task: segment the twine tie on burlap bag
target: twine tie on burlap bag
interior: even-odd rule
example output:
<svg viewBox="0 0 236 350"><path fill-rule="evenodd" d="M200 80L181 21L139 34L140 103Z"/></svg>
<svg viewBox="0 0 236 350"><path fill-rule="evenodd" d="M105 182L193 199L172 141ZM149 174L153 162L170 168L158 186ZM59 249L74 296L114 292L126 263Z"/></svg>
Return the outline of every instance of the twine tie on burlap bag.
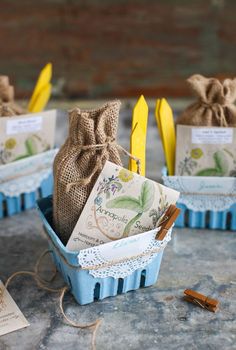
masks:
<svg viewBox="0 0 236 350"><path fill-rule="evenodd" d="M219 103L213 103L213 104L205 102L206 101L201 101L201 105L207 108L210 108L214 114L215 117L217 121L219 126L224 127L228 127L228 123L226 119L224 109L224 105L223 105Z"/></svg>
<svg viewBox="0 0 236 350"><path fill-rule="evenodd" d="M82 145L78 145L78 149L82 151L84 151L96 149L102 149L102 151L100 155L98 155L97 162L90 175L85 178L78 179L77 181L69 183L66 186L66 192L68 193L72 187L77 185L84 186L88 185L96 172L101 171L103 166L102 163L103 156L107 148L108 148L112 145L116 147L117 149L125 154L135 161L137 165L137 173L140 174L141 168L140 159L134 156L116 142L114 138L108 137L105 143L101 144Z"/></svg>

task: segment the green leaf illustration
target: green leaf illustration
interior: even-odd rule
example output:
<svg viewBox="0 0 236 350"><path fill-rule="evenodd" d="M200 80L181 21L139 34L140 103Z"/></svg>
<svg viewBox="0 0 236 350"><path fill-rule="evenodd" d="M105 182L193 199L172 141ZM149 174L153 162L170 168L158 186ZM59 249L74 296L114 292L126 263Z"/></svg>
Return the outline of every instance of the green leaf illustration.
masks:
<svg viewBox="0 0 236 350"><path fill-rule="evenodd" d="M30 155L34 155L38 153L37 146L35 141L32 137L28 137L30 138L26 139L25 144L27 151Z"/></svg>
<svg viewBox="0 0 236 350"><path fill-rule="evenodd" d="M144 212L148 211L151 207L153 203L154 199L155 191L154 184L150 181L146 180L142 185L141 190L141 194L140 198L142 207Z"/></svg>
<svg viewBox="0 0 236 350"><path fill-rule="evenodd" d="M142 213L139 213L129 221L125 227L124 230L122 237L125 238L123 237L128 237L131 229L133 225L142 215Z"/></svg>
<svg viewBox="0 0 236 350"><path fill-rule="evenodd" d="M223 151L220 150L216 152L215 151L214 155L213 155L216 166L217 169L222 172L222 175L226 174L229 168L229 165L226 157Z"/></svg>
<svg viewBox="0 0 236 350"><path fill-rule="evenodd" d="M107 208L112 208L127 209L132 210L138 213L142 213L143 211L143 209L140 203L136 198L129 196L120 196L116 198L107 202L106 205Z"/></svg>
<svg viewBox="0 0 236 350"><path fill-rule="evenodd" d="M213 157L215 164L215 168L206 168L201 170L196 173L196 176L223 176L228 172L229 166L228 161L223 151L219 150L220 151L215 152L213 156Z"/></svg>
<svg viewBox="0 0 236 350"><path fill-rule="evenodd" d="M127 224L124 229L123 236L123 237L127 237L133 225L142 215L142 214L150 209L153 203L155 194L155 188L153 183L147 180L142 184L140 196L137 199L131 196L120 196L114 199L107 202L106 204L107 208L111 208L128 209L137 212L138 214L133 217Z"/></svg>
<svg viewBox="0 0 236 350"><path fill-rule="evenodd" d="M199 176L222 176L221 170L220 172L218 169L214 168L206 168L204 169L199 171L194 175Z"/></svg>

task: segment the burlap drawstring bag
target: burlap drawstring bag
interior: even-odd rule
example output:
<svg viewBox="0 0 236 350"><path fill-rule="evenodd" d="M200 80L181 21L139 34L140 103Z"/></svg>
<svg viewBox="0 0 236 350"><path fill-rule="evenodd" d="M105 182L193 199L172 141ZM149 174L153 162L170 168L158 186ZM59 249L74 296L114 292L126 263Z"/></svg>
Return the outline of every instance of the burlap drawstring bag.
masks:
<svg viewBox="0 0 236 350"><path fill-rule="evenodd" d="M81 213L89 195L107 159L108 160L118 165L122 165L119 154L119 150L123 151L128 154L123 148L116 143L116 138L120 105L120 101L113 101L96 110L86 111L82 111L76 108L69 112L69 135L65 143L59 151L54 162L54 184L53 207L53 216L55 229L63 243L66 244L70 236Z"/></svg>
<svg viewBox="0 0 236 350"><path fill-rule="evenodd" d="M14 102L14 86L10 85L8 76L0 76L0 117L7 117L11 116L20 115L24 113L24 111L19 105Z"/></svg>
<svg viewBox="0 0 236 350"><path fill-rule="evenodd" d="M205 77L200 75L193 75L187 80L192 90L197 96L198 100L189 106L176 120L176 124L202 126L218 126L225 127L229 126L234 127L236 126L236 107L234 104L236 97L236 79L226 79L221 83L218 79Z"/></svg>

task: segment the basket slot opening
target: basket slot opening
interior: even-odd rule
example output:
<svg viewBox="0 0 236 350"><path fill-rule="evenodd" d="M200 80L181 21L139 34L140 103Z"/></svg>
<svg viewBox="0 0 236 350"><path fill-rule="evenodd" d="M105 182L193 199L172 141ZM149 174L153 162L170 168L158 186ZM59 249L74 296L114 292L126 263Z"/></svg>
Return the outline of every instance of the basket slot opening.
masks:
<svg viewBox="0 0 236 350"><path fill-rule="evenodd" d="M231 229L232 213L231 212L227 212L226 221L226 229L229 230Z"/></svg>
<svg viewBox="0 0 236 350"><path fill-rule="evenodd" d="M144 287L145 286L146 274L146 270L142 270L141 274L140 283L140 287Z"/></svg>
<svg viewBox="0 0 236 350"><path fill-rule="evenodd" d="M208 211L210 210L206 211L205 222L205 227L208 228L210 227L210 211Z"/></svg>
<svg viewBox="0 0 236 350"><path fill-rule="evenodd" d="M123 287L124 281L121 277L120 279L119 277L118 282L117 294L121 294L123 291Z"/></svg>
<svg viewBox="0 0 236 350"><path fill-rule="evenodd" d="M69 275L67 275L68 284L69 284L70 291L72 291L72 285L71 280Z"/></svg>
<svg viewBox="0 0 236 350"><path fill-rule="evenodd" d="M22 192L20 195L20 205L21 211L24 210L24 195Z"/></svg>
<svg viewBox="0 0 236 350"><path fill-rule="evenodd" d="M189 211L187 208L184 213L184 226L187 227L189 226Z"/></svg>
<svg viewBox="0 0 236 350"><path fill-rule="evenodd" d="M3 213L3 217L7 216L7 204L6 200L3 200L2 207Z"/></svg>
<svg viewBox="0 0 236 350"><path fill-rule="evenodd" d="M95 285L94 290L94 299L98 300L100 296L100 283L97 282Z"/></svg>

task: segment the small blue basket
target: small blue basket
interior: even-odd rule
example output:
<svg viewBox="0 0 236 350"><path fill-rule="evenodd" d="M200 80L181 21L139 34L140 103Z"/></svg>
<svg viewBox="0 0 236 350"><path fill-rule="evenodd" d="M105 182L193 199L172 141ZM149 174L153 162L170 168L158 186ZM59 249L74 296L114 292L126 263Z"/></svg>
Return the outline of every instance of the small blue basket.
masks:
<svg viewBox="0 0 236 350"><path fill-rule="evenodd" d="M203 229L204 228L210 229L229 230L236 231L236 197L235 199L235 203L231 204L228 209L220 211L208 210L204 210L204 208L200 211L196 211L189 208L185 204L177 202L177 207L181 209L181 212L177 219L175 223L175 227L184 228L184 227L197 228ZM198 184L204 178L200 177L194 177L168 176L167 169L165 166L162 171L163 184L178 191L184 196L184 190L182 193L182 187L189 188L189 193L193 190L191 187L197 188ZM235 182L234 178L220 178L216 177L212 179L209 177L203 181L212 181L222 188L222 192L224 192L225 186L225 181ZM191 181L189 185L184 183L184 177L186 181L191 178ZM200 191L198 195L201 195Z"/></svg>
<svg viewBox="0 0 236 350"><path fill-rule="evenodd" d="M12 197L6 196L0 192L0 219L9 216L16 214L28 209L34 208L36 205L36 201L41 198L48 196L52 194L53 188L53 177L52 172L47 178L42 181L40 185L35 191L27 193L23 193L17 196Z"/></svg>
<svg viewBox="0 0 236 350"><path fill-rule="evenodd" d="M116 279L112 277L96 278L91 275L88 270L81 269L78 260L78 252L71 252L64 246L52 228L52 196L38 200L38 207L48 239L49 244L49 248L52 253L53 259L58 271L60 271L64 280L69 287L71 292L78 303L82 305L91 303L95 300L101 300L107 297L113 296L143 287L147 287L156 283L158 276L163 253L163 248L145 268L135 270L132 274L124 278L120 278Z"/></svg>

